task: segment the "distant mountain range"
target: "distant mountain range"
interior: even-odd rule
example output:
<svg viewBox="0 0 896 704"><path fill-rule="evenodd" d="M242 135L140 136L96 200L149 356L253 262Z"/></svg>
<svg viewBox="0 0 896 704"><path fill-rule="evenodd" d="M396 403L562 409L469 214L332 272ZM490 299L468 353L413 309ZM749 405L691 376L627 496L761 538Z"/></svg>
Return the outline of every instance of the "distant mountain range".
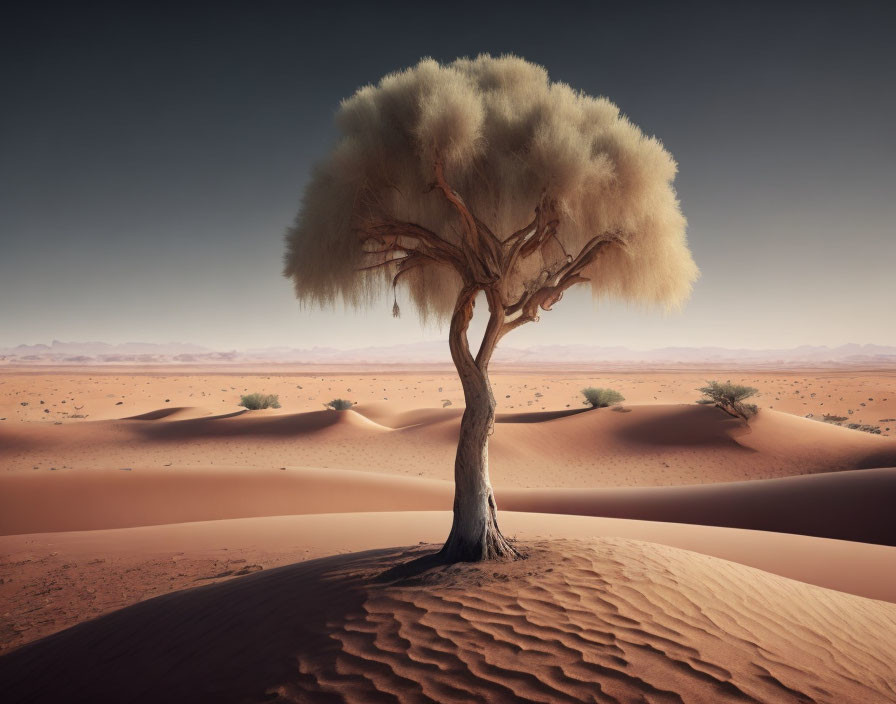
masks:
<svg viewBox="0 0 896 704"><path fill-rule="evenodd" d="M95 365L136 364L169 365L274 363L321 365L434 365L451 363L446 340L342 350L328 347L295 348L285 347L256 348L237 351L219 351L193 344L173 343L166 344L142 343L62 342L55 340L50 344L20 345L10 348L0 348L0 365ZM586 345L543 345L526 348L498 347L493 362L500 366L540 367L555 366L579 366L597 363L615 365L661 365L665 366L702 364L801 365L834 365L867 364L896 365L896 346L847 344L838 347L818 346L803 346L787 349L750 350L715 347L671 347L648 350L633 350L623 347L605 347Z"/></svg>

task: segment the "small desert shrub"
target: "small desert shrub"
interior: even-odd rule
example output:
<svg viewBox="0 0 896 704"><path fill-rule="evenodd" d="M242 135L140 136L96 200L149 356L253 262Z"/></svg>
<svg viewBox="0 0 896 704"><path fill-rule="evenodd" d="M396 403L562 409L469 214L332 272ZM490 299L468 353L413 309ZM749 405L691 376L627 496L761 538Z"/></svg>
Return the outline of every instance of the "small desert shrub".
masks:
<svg viewBox="0 0 896 704"><path fill-rule="evenodd" d="M823 421L830 423L840 423L847 420L847 416L841 416L834 414L823 414Z"/></svg>
<svg viewBox="0 0 896 704"><path fill-rule="evenodd" d="M727 382L709 381L707 385L698 389L707 398L701 399L697 403L709 404L713 403L718 407L730 414L747 420L758 412L757 405L742 403L746 399L759 392L756 388L734 384Z"/></svg>
<svg viewBox="0 0 896 704"><path fill-rule="evenodd" d="M874 434L881 434L881 430L879 426L874 426L869 424L851 423L846 426L851 429L858 430L869 433Z"/></svg>
<svg viewBox="0 0 896 704"><path fill-rule="evenodd" d="M759 410L758 406L755 404L740 404L740 407L744 413L745 420L757 414Z"/></svg>
<svg viewBox="0 0 896 704"><path fill-rule="evenodd" d="M324 403L325 407L338 411L347 410L353 407L355 404L354 402L344 399L339 399L337 398L325 404Z"/></svg>
<svg viewBox="0 0 896 704"><path fill-rule="evenodd" d="M588 387L580 390L585 399L582 404L590 405L594 408L606 407L611 405L620 403L625 400L623 395L617 391L610 389Z"/></svg>
<svg viewBox="0 0 896 704"><path fill-rule="evenodd" d="M242 395L241 400L239 405L251 410L256 410L270 408L281 408L278 395L272 394L253 393L246 395Z"/></svg>

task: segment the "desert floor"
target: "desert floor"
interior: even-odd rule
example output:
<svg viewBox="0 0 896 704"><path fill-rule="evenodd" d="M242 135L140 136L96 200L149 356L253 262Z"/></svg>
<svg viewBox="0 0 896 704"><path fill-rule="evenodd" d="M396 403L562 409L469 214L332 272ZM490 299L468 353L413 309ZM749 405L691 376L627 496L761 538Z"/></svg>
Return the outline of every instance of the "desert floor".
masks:
<svg viewBox="0 0 896 704"><path fill-rule="evenodd" d="M0 686L16 701L457 701L896 702L896 424L896 371L866 369L493 372L498 418L491 441L490 468L504 529L530 557L515 563L454 566L383 581L384 570L436 547L450 529L454 449L462 410L460 386L452 371L304 371L277 369L249 372L101 369L0 371L0 654ZM760 414L748 424L695 402L707 378L757 386ZM585 410L579 392L583 386L613 387L627 398L620 407ZM251 412L239 407L239 396L255 391L278 394L282 408ZM881 429L880 435L821 422L826 412ZM358 402L350 412L327 411L322 404L337 397Z"/></svg>

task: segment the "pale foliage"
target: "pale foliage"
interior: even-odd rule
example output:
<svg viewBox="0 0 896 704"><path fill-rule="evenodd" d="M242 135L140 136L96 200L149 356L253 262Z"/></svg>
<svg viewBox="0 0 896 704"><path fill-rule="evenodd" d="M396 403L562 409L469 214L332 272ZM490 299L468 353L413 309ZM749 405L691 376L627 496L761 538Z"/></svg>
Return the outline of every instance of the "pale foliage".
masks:
<svg viewBox="0 0 896 704"><path fill-rule="evenodd" d="M441 156L446 181L463 198L472 213L502 241L531 221L535 208L545 196L556 201L557 237L521 260L501 280L507 302L513 300L545 270L553 271L599 233L614 233L621 242L606 248L581 272L596 298L607 296L638 302L678 306L688 295L698 272L687 247L684 220L672 183L678 166L657 139L646 136L607 99L587 96L562 83L551 83L545 69L514 56L481 56L442 65L431 59L383 78L376 86L365 86L341 104L336 118L341 137L327 158L316 167L304 195L300 213L288 233L284 273L293 279L298 298L305 304L331 305L341 299L352 305L366 305L388 290L395 272L394 265L358 272L369 260L356 229L360 223L389 218L419 224L459 247L463 234L460 217L438 190L432 190L435 160ZM423 319L444 319L451 315L462 284L459 274L442 262L429 261L408 270L399 280Z"/></svg>
<svg viewBox="0 0 896 704"><path fill-rule="evenodd" d="M257 410L271 408L280 408L279 397L275 394L263 394L258 392L241 396L240 406L244 407L250 410Z"/></svg>
<svg viewBox="0 0 896 704"><path fill-rule="evenodd" d="M616 390L605 388L585 387L581 392L585 399L584 404L592 406L594 408L601 408L620 403L625 400L624 396Z"/></svg>

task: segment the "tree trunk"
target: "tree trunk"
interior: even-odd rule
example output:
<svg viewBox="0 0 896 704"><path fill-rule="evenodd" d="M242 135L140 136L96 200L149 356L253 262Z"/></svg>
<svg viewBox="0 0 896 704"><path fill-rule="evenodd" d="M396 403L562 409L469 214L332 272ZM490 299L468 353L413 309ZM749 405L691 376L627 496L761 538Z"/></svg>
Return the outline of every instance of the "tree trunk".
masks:
<svg viewBox="0 0 896 704"><path fill-rule="evenodd" d="M446 562L477 561L502 558L515 558L520 556L500 532L497 521L497 508L488 473L488 440L494 426L495 404L487 372L487 362L478 364L470 357L466 334L466 326L472 314L471 309L468 314L463 314L459 325L452 324L450 339L452 353L464 391L466 407L462 418L455 464L455 492L453 525L447 540L439 555Z"/></svg>
<svg viewBox="0 0 896 704"><path fill-rule="evenodd" d="M501 533L497 521L497 508L488 473L488 439L493 427L495 403L486 373L479 373L464 384L466 407L462 419L455 465L455 482L454 515L452 529L440 555L448 562L475 561L519 556Z"/></svg>

